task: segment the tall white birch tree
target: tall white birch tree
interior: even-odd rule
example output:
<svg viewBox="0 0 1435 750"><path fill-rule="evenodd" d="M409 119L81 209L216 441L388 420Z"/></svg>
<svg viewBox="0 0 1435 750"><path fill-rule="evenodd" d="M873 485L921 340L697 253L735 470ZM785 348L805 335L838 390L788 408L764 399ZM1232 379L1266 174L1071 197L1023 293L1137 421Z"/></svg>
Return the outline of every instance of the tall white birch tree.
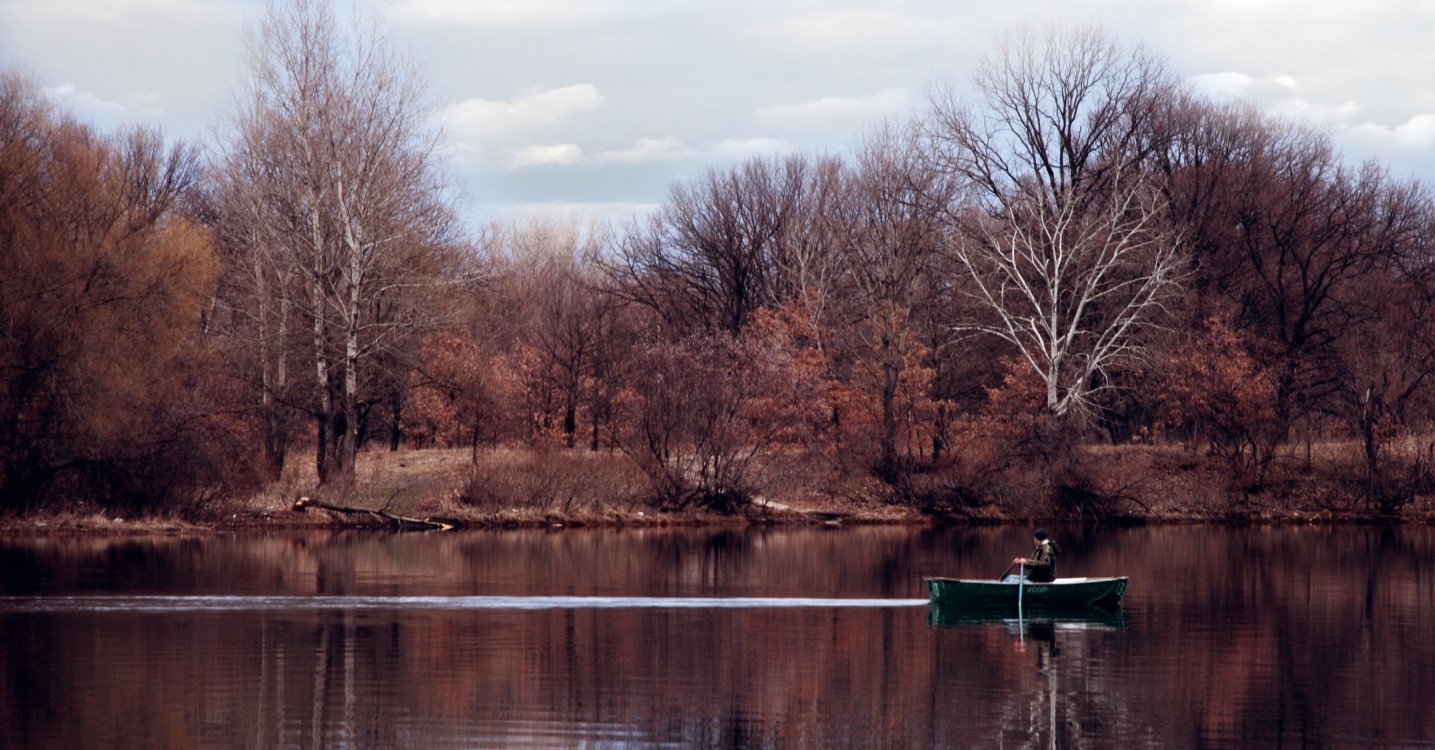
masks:
<svg viewBox="0 0 1435 750"><path fill-rule="evenodd" d="M1154 147L1152 121L1172 90L1172 78L1155 58L1142 50L1126 51L1095 29L1018 31L979 69L975 82L982 99L975 106L958 99L950 87L934 89L929 124L935 159L972 188L964 201L953 205L954 233L949 247L955 259L971 276L967 287L978 314L960 327L998 336L1011 344L1046 387L1045 406L1054 415L1092 412L1094 395L1111 383L1107 376L1113 366L1140 354L1143 330L1159 321L1163 303L1177 286L1181 261L1179 236L1163 217L1162 206L1143 165Z"/></svg>
<svg viewBox="0 0 1435 750"><path fill-rule="evenodd" d="M292 278L280 300L292 300L309 333L306 358L313 386L304 402L317 427L317 465L320 481L351 474L359 441L366 388L377 363L427 322L432 294L453 243L455 224L442 196L444 187L435 157L436 133L431 127L420 76L392 48L372 24L342 28L329 4L320 0L289 0L269 6L250 47L250 79L233 115L231 138L220 158L227 189L252 229L234 236L251 238L253 265L276 264L275 273L255 275L256 280Z"/></svg>

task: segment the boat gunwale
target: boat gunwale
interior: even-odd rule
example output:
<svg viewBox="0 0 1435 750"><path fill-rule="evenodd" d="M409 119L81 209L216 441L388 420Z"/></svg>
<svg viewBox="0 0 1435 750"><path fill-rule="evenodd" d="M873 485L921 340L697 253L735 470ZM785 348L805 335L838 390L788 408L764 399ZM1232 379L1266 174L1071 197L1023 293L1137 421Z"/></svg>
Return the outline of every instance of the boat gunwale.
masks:
<svg viewBox="0 0 1435 750"><path fill-rule="evenodd" d="M1027 580L1024 585L1029 586L1073 586L1112 583L1125 580L1129 581L1129 576L1107 576L1105 577L1079 577L1057 578L1053 581L1042 582ZM976 579L956 578L940 576L925 576L923 582L936 581L955 583L1002 586L1015 586L1022 584L1018 581L1007 581L1000 579Z"/></svg>

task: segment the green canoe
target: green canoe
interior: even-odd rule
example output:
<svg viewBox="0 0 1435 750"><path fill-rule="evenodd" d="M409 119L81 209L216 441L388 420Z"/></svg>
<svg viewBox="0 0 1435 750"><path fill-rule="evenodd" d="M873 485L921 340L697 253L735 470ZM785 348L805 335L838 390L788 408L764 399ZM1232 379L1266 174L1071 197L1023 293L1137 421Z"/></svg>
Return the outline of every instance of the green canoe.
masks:
<svg viewBox="0 0 1435 750"><path fill-rule="evenodd" d="M1014 581L962 579L930 577L924 579L932 603L957 604L978 608L1016 607L1019 601L1025 607L1096 606L1115 606L1126 589L1128 577L1058 578L1054 582L1020 584Z"/></svg>

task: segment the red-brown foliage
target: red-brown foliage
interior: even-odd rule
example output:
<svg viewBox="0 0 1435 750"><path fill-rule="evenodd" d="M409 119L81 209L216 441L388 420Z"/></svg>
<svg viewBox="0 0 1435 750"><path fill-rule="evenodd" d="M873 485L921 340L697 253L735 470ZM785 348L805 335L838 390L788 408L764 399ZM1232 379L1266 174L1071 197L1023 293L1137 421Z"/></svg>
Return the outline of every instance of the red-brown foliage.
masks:
<svg viewBox="0 0 1435 750"><path fill-rule="evenodd" d="M784 345L783 326L758 323L740 338L723 333L693 335L676 342L656 342L641 348L635 373L616 405L615 439L622 449L639 463L671 504L681 507L698 500L718 509L730 510L750 499L759 489L752 484L753 468L771 451L780 450L782 443L809 435L823 420L824 392L816 371Z"/></svg>
<svg viewBox="0 0 1435 750"><path fill-rule="evenodd" d="M1209 318L1204 325L1174 347L1163 365L1158 394L1162 424L1179 434L1206 441L1213 451L1235 465L1250 467L1267 461L1278 434L1276 407L1276 386L1274 378L1248 351L1240 334L1219 318Z"/></svg>
<svg viewBox="0 0 1435 750"><path fill-rule="evenodd" d="M467 446L475 450L482 441L513 437L518 416L513 406L522 402L521 363L508 356L486 354L467 338L451 333L430 336L424 342L420 359L422 365L412 373L403 414L404 433L413 445L450 447Z"/></svg>
<svg viewBox="0 0 1435 750"><path fill-rule="evenodd" d="M225 485L227 471L245 462L222 458L230 442L225 420L215 418L213 371L204 344L197 340L204 304L212 292L216 270L210 234L182 215L179 206L196 178L195 152L185 147L166 148L158 133L138 129L108 138L53 111L35 85L13 75L0 76L0 266L0 508L26 507L67 498L140 506L188 501Z"/></svg>

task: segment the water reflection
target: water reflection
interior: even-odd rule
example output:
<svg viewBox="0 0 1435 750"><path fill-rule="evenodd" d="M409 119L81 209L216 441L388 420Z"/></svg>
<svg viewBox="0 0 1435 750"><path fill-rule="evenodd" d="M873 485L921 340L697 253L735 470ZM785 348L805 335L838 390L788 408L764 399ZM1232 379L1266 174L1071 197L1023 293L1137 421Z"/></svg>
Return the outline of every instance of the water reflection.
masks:
<svg viewBox="0 0 1435 750"><path fill-rule="evenodd" d="M1014 609L1006 607L986 608L934 602L928 607L928 622L935 627L956 627L1001 624L1021 626L1101 626L1119 629L1125 626L1125 612L1119 607L1108 608L1089 605L1076 605L1046 608L1029 608L1019 613Z"/></svg>
<svg viewBox="0 0 1435 750"><path fill-rule="evenodd" d="M922 530L878 529L827 530L516 532L431 535L323 534L204 539L0 540L0 747L795 747L1390 747L1428 744L1435 728L1424 703L1435 687L1435 571L1435 529L1061 529L1064 573L1133 576L1121 609L1071 612L977 613L926 605L922 576L989 577L1027 543L1025 529Z"/></svg>

